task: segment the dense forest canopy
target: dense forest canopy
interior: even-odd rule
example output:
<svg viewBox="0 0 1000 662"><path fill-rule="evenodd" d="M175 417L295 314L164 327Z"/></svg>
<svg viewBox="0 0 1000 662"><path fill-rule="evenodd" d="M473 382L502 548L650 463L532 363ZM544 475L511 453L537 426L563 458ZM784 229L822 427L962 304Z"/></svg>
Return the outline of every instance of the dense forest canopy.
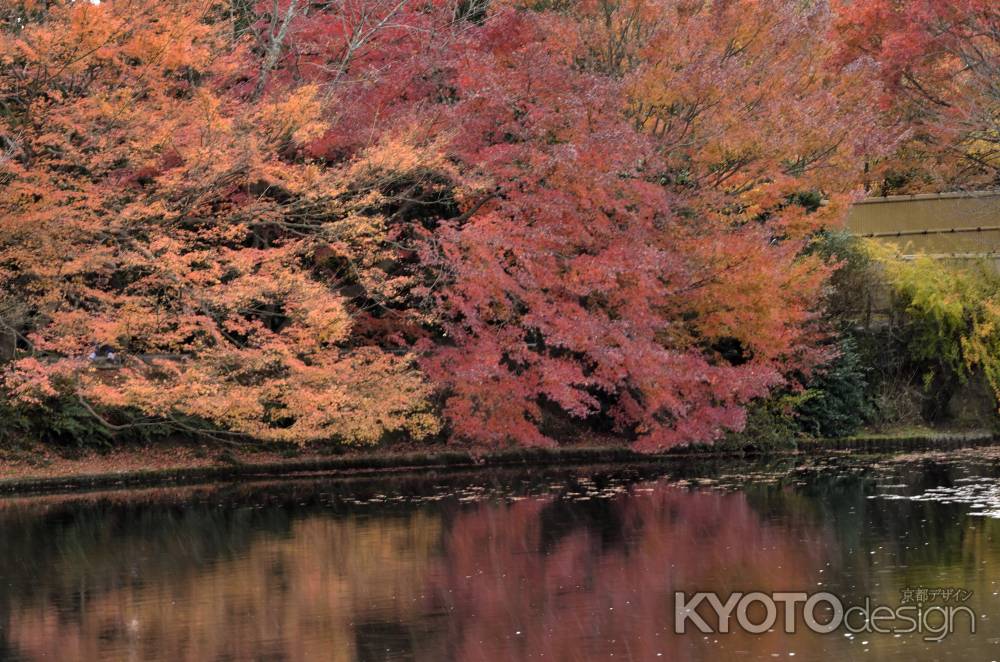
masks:
<svg viewBox="0 0 1000 662"><path fill-rule="evenodd" d="M627 435L641 451L712 439L744 426L746 405L832 358L820 304L835 260L805 249L816 231L840 226L847 208L880 173L903 173L914 149L977 160L976 182L992 172L995 83L962 106L954 77L980 75L977 67L951 71L975 49L963 35L922 39L919 19L895 20L906 4L928 22L956 20L934 1L827 4L794 0L266 0L7 0L0 8L0 317L6 343L3 384L11 405L28 411L71 401L110 429L160 425L300 443L327 438L366 444L395 434L418 440L440 433L481 446L551 444L567 424ZM949 3L958 12L999 25L989 1ZM946 99L919 94L930 76Z"/></svg>

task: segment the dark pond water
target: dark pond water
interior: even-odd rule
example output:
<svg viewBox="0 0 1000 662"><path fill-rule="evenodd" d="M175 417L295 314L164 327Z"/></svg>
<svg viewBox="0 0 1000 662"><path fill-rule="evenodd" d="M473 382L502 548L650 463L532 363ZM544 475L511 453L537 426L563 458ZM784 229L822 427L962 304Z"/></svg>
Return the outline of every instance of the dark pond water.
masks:
<svg viewBox="0 0 1000 662"><path fill-rule="evenodd" d="M344 481L319 478L292 482L0 500L0 660L428 660L713 660L793 658L797 660L1000 660L1000 511L998 460L974 454L919 460L861 464L832 459L798 465L619 468L600 467ZM960 617L953 633L935 643L918 634L784 632L781 620L764 634L674 632L676 591L763 591L829 591L849 605L864 602L897 607L925 588L924 604L963 604L976 614L976 635ZM930 593L956 589L962 594Z"/></svg>

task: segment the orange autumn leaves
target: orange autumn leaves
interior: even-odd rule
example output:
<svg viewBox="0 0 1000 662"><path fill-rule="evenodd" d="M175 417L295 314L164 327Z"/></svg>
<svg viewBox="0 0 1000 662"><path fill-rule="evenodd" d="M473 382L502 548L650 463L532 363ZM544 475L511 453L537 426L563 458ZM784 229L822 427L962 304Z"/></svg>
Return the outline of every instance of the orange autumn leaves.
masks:
<svg viewBox="0 0 1000 662"><path fill-rule="evenodd" d="M69 391L99 409L133 411L142 419L184 417L257 438L298 442L324 438L370 443L397 429L421 437L438 430L438 421L428 410L429 387L407 354L388 353L371 346L350 347L352 314L335 284L318 279L309 254L333 240L353 242L363 251L377 250L378 221L365 218L338 198L351 186L347 173L281 157L322 132L320 91L307 85L280 99L247 104L233 91L249 56L243 44L232 43L206 3L64 3L3 32L4 90L19 106L3 116L8 141L2 192L4 294L10 299L27 298L31 310L21 324L23 358L9 368L7 386L23 401L52 396L54 387ZM118 371L96 371L88 357L99 346L111 346L124 360Z"/></svg>
<svg viewBox="0 0 1000 662"><path fill-rule="evenodd" d="M837 69L827 62L827 12L780 0L574 5L565 11L498 3L481 12L464 4L359 0L338 7L288 1L259 3L109 1L14 5L0 12L0 284L3 324L19 338L4 380L10 397L28 407L56 397L76 398L113 426L161 421L295 444L325 439L368 444L393 434L420 439L440 432L482 445L554 443L551 422L566 420L627 435L643 450L712 439L743 424L744 406L822 359L816 304L827 266L799 254L811 231L838 221L858 182L862 154L882 149L866 105L863 73L854 62ZM88 356L97 348L112 348L114 370L98 370Z"/></svg>

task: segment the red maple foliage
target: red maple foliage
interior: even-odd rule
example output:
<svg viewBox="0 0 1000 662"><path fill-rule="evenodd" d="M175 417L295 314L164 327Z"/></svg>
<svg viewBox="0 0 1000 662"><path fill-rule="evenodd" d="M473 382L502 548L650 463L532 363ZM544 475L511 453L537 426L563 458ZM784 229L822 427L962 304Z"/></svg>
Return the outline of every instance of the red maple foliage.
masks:
<svg viewBox="0 0 1000 662"><path fill-rule="evenodd" d="M300 442L327 437L370 442L396 430L420 437L437 431L432 404L439 398L452 437L482 444L552 444L551 423L571 419L625 433L644 451L714 438L743 426L745 405L823 359L815 317L827 266L801 252L812 231L838 222L860 179L862 156L879 148L869 78L861 62L830 63L829 11L782 0L586 2L564 6L361 0L332 4L287 0L257 3L111 2L18 3L0 17L0 125L4 186L0 193L0 278L11 307L4 324L22 340L5 382L16 399L33 404L70 392L94 413L136 411L142 420L205 421L224 431ZM86 356L96 346L114 351L119 369L100 372Z"/></svg>
<svg viewBox="0 0 1000 662"><path fill-rule="evenodd" d="M988 187L1000 184L1000 125L997 121L1000 98L996 83L1000 74L1000 6L989 0L959 0L951 3L934 0L875 0L871 2L838 2L836 27L842 61L870 58L885 84L880 104L906 137L893 157L880 161L874 172L884 180L876 183L881 193L933 191Z"/></svg>

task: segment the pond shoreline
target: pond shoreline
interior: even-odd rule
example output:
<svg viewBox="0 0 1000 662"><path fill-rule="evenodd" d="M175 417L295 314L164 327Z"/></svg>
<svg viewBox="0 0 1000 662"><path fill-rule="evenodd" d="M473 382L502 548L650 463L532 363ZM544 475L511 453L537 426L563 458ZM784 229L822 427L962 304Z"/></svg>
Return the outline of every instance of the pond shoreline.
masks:
<svg viewBox="0 0 1000 662"><path fill-rule="evenodd" d="M181 447L156 449L148 447L123 449L48 466L44 463L0 463L0 496L64 493L94 490L188 485L241 479L298 478L319 474L334 476L358 476L444 470L547 465L644 464L730 458L769 456L806 456L830 453L865 454L954 449L1000 445L1000 433L981 431L884 436L872 435L840 439L817 439L797 440L795 448L764 451L754 449L738 450L707 447L685 447L658 454L639 453L621 445L602 445L498 450L479 454L440 446L431 450L404 452L388 450L287 458L275 453L261 453L239 456L227 450L211 458L203 454L180 454Z"/></svg>

